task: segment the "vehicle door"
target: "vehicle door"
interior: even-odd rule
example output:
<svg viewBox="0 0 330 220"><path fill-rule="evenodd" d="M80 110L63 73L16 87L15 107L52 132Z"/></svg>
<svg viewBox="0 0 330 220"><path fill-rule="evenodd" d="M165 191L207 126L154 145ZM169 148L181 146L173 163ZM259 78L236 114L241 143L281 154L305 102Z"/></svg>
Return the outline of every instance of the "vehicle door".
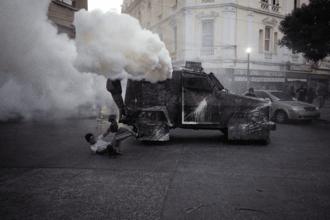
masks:
<svg viewBox="0 0 330 220"><path fill-rule="evenodd" d="M212 124L219 124L219 110L218 104L213 91L213 87L208 78L206 74L183 73L182 94L182 124L190 125L197 124L205 124L203 125Z"/></svg>

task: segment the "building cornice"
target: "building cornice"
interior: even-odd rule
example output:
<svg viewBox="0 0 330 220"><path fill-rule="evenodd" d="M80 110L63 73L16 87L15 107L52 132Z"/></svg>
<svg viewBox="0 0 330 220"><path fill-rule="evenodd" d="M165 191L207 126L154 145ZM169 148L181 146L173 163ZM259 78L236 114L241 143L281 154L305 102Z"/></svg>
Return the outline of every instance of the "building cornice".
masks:
<svg viewBox="0 0 330 220"><path fill-rule="evenodd" d="M185 13L188 11L199 9L206 9L223 8L228 7L245 10L251 12L253 12L263 14L269 16L275 17L280 19L284 19L285 17L285 15L277 14L279 13L274 13L250 7L243 6L235 3L223 3L221 4L215 4L199 5L189 6L183 7L166 17L160 21L156 23L150 27L151 29L155 28L160 25L166 22L171 18L181 13ZM140 0L135 0L138 1L142 1Z"/></svg>
<svg viewBox="0 0 330 220"><path fill-rule="evenodd" d="M130 12L135 9L136 6L144 0L135 0L131 3L130 3L128 7L126 8L125 9L123 12L124 13Z"/></svg>
<svg viewBox="0 0 330 220"><path fill-rule="evenodd" d="M251 11L262 14L275 17L282 19L286 16L278 13L274 13L260 9L249 7L237 4L238 3L220 3L218 4L210 4L204 5L198 4L200 5L187 6L182 9L202 9L217 8L230 7L238 9L246 10L247 11Z"/></svg>
<svg viewBox="0 0 330 220"><path fill-rule="evenodd" d="M56 4L63 7L70 9L74 11L78 11L78 9L70 5L59 1L53 0L52 1L52 3Z"/></svg>

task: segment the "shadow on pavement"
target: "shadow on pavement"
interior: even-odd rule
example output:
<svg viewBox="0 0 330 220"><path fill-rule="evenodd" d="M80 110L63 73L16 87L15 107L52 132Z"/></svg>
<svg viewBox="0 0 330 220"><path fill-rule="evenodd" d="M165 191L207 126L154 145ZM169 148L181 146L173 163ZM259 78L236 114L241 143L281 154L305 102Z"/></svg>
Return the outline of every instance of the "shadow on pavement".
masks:
<svg viewBox="0 0 330 220"><path fill-rule="evenodd" d="M192 146L197 145L201 147L203 147L203 145L208 145L208 147L213 146L211 147L228 146L242 146L242 145L254 147L257 146L266 146L265 142L261 141L228 141L224 135L219 131L208 131L202 130L197 136L196 134L182 135L175 134L175 131L171 133L170 137L170 141L166 142L139 142L140 144L138 145L148 146L152 147L153 146L176 146L181 144Z"/></svg>

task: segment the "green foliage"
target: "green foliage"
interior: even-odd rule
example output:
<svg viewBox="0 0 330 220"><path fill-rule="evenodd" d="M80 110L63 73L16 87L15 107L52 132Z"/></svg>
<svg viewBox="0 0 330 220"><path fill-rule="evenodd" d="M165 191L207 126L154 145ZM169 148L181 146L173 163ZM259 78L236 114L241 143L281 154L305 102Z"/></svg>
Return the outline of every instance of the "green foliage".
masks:
<svg viewBox="0 0 330 220"><path fill-rule="evenodd" d="M323 59L328 55L330 55L330 0L311 0L309 5L303 4L301 8L295 9L291 14L287 15L280 25L280 30L284 35L280 42L280 46L285 46L291 49L295 52L303 53L304 57L309 60L316 62Z"/></svg>

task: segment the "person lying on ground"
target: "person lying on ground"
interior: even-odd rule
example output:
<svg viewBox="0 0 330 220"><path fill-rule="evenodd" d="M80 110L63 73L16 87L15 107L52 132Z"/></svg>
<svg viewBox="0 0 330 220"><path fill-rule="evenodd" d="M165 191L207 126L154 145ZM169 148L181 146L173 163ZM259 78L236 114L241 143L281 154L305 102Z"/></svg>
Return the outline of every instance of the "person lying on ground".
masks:
<svg viewBox="0 0 330 220"><path fill-rule="evenodd" d="M107 153L110 156L114 156L121 155L120 153L115 150L112 143L104 140L104 139L111 131L111 125L104 134L100 135L96 138L95 138L94 134L90 133L88 133L85 135L85 139L90 145L90 149L93 153L100 154L102 155Z"/></svg>

